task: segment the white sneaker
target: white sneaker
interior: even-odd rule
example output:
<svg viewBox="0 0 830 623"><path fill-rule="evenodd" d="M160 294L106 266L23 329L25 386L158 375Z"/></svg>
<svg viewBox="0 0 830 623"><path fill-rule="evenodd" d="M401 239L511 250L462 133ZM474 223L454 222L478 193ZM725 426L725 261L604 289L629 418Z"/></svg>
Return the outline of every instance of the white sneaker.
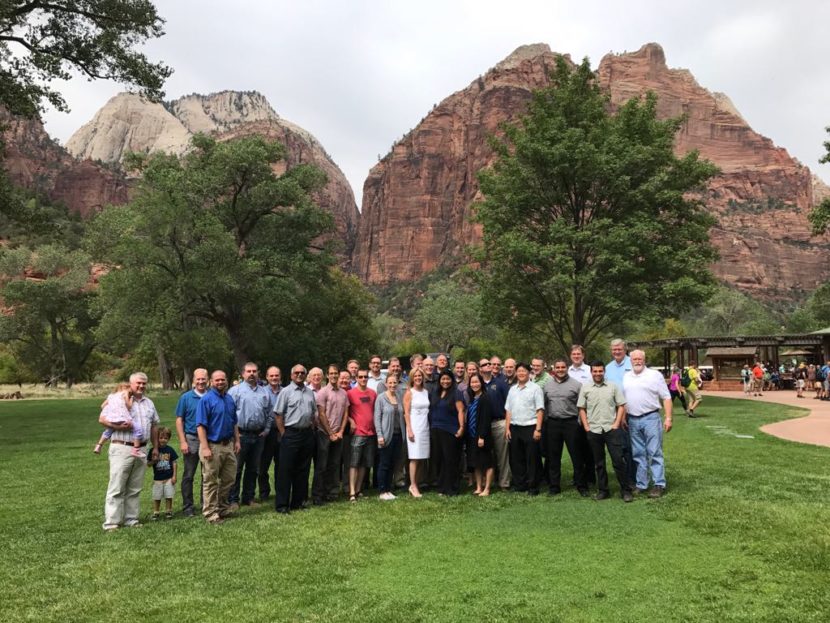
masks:
<svg viewBox="0 0 830 623"><path fill-rule="evenodd" d="M385 493L380 494L379 498L384 501L388 501L396 499L396 496L389 492L385 492Z"/></svg>

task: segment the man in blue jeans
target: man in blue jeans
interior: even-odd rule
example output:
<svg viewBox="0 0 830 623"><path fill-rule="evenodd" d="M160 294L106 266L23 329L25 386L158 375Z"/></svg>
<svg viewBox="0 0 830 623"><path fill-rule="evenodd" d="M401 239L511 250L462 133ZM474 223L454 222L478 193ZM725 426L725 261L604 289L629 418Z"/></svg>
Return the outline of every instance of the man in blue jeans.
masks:
<svg viewBox="0 0 830 623"><path fill-rule="evenodd" d="M645 353L640 350L634 350L630 355L632 369L623 376L623 389L626 401L627 421L631 442L633 459L636 466L636 487L638 492L644 493L648 488L650 470L654 485L648 496L652 498L658 498L664 495L666 487L665 469L662 445L663 432L670 432L672 425L672 403L670 393L662 374L645 366ZM661 419L660 411L661 400L666 420Z"/></svg>

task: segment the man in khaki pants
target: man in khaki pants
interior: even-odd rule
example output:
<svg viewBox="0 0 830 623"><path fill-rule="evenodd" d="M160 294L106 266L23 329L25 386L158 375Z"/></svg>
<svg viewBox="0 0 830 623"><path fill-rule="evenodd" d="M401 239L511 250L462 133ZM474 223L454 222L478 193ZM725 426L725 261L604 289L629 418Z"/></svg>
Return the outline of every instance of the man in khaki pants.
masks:
<svg viewBox="0 0 830 623"><path fill-rule="evenodd" d="M240 440L234 400L227 393L227 378L225 372L216 369L211 376L211 388L200 401L197 410L196 421L200 447L199 452L203 470L203 491L204 495L203 514L210 524L221 524L229 510L228 495L236 479L237 463L236 455L240 452Z"/></svg>

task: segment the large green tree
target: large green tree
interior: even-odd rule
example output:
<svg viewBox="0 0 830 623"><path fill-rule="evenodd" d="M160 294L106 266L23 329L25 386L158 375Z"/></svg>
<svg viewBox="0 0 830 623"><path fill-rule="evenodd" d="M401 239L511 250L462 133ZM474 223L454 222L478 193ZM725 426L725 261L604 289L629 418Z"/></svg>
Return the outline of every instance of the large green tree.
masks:
<svg viewBox="0 0 830 623"><path fill-rule="evenodd" d="M326 176L316 167L299 165L278 176L271 168L284 157L284 147L259 137L246 137L224 143L200 135L193 139L193 149L183 158L160 154L133 158L129 163L143 173L134 198L128 205L106 208L89 226L89 250L112 269L101 281L102 303L107 311L103 323L110 334L142 327L162 351L169 347L172 337L207 326L221 328L238 367L250 359L275 361L286 344L291 344L295 352L308 354L321 352L300 337L315 333L332 341L339 325L347 342L350 332L335 321L365 302L356 297L352 306L344 304L341 294L354 288L352 281L335 278L333 253L319 240L334 227L331 215L315 206L308 194L323 184ZM320 303L338 299L339 305L329 309ZM365 311L366 327L372 323Z"/></svg>
<svg viewBox="0 0 830 623"><path fill-rule="evenodd" d="M34 116L42 108L45 99L58 110L68 110L62 95L49 86L54 79L69 79L73 69L90 79L108 79L134 87L150 99L157 100L163 96L162 85L172 71L163 64L151 62L138 48L148 40L163 35L163 22L150 0L0 0L0 104L16 115Z"/></svg>
<svg viewBox="0 0 830 623"><path fill-rule="evenodd" d="M536 333L543 349L554 345L566 351L572 342L587 344L632 316L675 315L709 296L713 279L707 267L717 256L707 236L713 222L697 193L717 169L693 152L679 158L672 153L673 142L683 119L657 120L655 94L630 100L612 114L608 96L602 93L587 59L575 68L559 57L549 87L533 94L527 113L518 123L505 126L503 138L491 141L498 157L493 167L479 173L484 200L477 205L476 219L483 227L483 243L473 252L482 269L476 273L488 311L500 322L517 330Z"/></svg>
<svg viewBox="0 0 830 623"><path fill-rule="evenodd" d="M39 246L35 251L23 246L14 249L0 248L0 282L5 310L0 317L0 340L12 345L17 359L36 376L51 386L64 381L68 386L85 377L95 346L93 331L97 321L90 312L90 261L86 254L78 250L71 250L60 244Z"/></svg>
<svg viewBox="0 0 830 623"><path fill-rule="evenodd" d="M819 235L830 229L830 198L825 198L819 204L814 207L809 215L809 219L812 225L814 235ZM830 140L823 142L826 153L819 161L821 163L830 163ZM825 130L830 134L830 126Z"/></svg>

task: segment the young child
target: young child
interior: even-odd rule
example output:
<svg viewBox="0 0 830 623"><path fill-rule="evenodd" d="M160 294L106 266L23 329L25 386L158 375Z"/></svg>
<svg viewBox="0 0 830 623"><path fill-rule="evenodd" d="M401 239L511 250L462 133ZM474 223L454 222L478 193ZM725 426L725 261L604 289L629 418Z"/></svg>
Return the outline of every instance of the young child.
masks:
<svg viewBox="0 0 830 623"><path fill-rule="evenodd" d="M114 393L109 395L102 405L101 415L105 417L110 423L124 423L132 425L133 445L132 456L143 457L144 455L140 448L144 435L139 421L131 419L130 412L133 403L133 399L129 383L123 382L117 385ZM95 454L100 454L102 447L111 437L114 430L108 427L101 436L93 451Z"/></svg>
<svg viewBox="0 0 830 623"><path fill-rule="evenodd" d="M154 463L151 459L152 449L148 452L148 458L153 466L153 475L154 481L152 490L153 504L153 513L150 520L159 520L161 501L164 497L166 504L166 511L165 516L169 519L173 517L173 502L177 473L177 463L178 456L173 448L168 446L171 435L170 428L160 426L158 434L159 439L158 458Z"/></svg>

